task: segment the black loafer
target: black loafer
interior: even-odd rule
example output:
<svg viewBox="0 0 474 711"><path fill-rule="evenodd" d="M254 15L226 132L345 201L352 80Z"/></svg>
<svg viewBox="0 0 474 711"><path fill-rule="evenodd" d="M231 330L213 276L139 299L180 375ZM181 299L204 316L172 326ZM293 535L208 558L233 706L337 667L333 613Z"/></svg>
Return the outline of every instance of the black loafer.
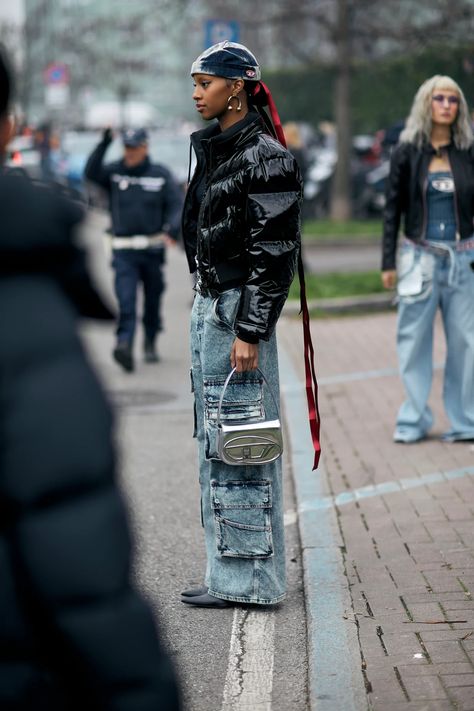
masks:
<svg viewBox="0 0 474 711"><path fill-rule="evenodd" d="M192 597L199 596L207 594L208 590L208 586L203 586L203 587L191 589L187 589L180 594L184 597Z"/></svg>
<svg viewBox="0 0 474 711"><path fill-rule="evenodd" d="M159 358L154 341L146 340L144 344L144 361L147 363L155 363L159 362Z"/></svg>
<svg viewBox="0 0 474 711"><path fill-rule="evenodd" d="M181 601L186 604L193 605L198 607L209 608L224 608L231 607L231 603L225 600L212 596L207 593L196 596L186 597L182 597Z"/></svg>
<svg viewBox="0 0 474 711"><path fill-rule="evenodd" d="M134 364L132 352L131 348L129 344L124 342L119 342L113 351L113 357L116 362L127 372L133 372L134 368Z"/></svg>

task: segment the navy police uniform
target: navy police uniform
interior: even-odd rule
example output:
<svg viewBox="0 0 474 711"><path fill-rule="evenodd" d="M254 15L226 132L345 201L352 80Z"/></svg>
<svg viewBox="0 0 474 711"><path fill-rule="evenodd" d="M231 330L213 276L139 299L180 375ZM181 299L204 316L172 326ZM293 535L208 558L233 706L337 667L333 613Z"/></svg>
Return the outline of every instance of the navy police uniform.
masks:
<svg viewBox="0 0 474 711"><path fill-rule="evenodd" d="M132 348L136 324L136 295L139 282L143 283L144 301L143 323L145 335L145 359L150 361L157 360L154 345L156 336L162 329L160 308L162 295L165 287L163 272L165 257L165 247L163 243L163 233L175 239L179 236L182 203L182 192L168 169L158 164L153 164L147 155L139 165L129 167L123 159L104 165L104 157L109 145L113 140L111 131L107 128L102 139L89 158L85 170L85 176L108 192L111 221L113 259L112 263L115 273L115 289L119 305L119 316L117 328L117 345L113 356L127 370L133 370ZM124 145L135 147L147 143L147 132L143 129L128 129L123 136Z"/></svg>

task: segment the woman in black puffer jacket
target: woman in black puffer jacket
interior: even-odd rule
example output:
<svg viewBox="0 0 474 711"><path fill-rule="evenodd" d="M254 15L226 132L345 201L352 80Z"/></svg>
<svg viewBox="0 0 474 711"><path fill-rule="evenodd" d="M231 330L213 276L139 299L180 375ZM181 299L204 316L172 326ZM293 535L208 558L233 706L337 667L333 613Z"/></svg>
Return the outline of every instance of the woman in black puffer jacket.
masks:
<svg viewBox="0 0 474 711"><path fill-rule="evenodd" d="M113 318L90 285L80 252L72 244L72 230L81 217L81 209L48 186L35 186L25 175L2 172L0 159L0 647L0 710L14 711L178 711L176 686L169 663L160 647L149 608L130 584L130 543L124 503L116 485L111 413L77 336L77 311L94 318ZM0 54L0 155L4 148L8 132L6 113L8 80Z"/></svg>
<svg viewBox="0 0 474 711"><path fill-rule="evenodd" d="M275 604L285 596L285 573L281 460L262 465L231 466L220 460L216 447L218 401L231 367L237 369L226 392L222 410L223 419L258 419L276 416L269 391L256 367L261 368L274 394L278 396L278 370L275 327L295 272L300 246L300 213L302 182L295 160L276 137L282 137L280 122L273 125L265 112L257 113L255 105L268 101L273 119L278 117L267 88L260 81L260 69L254 56L242 45L225 41L209 49L195 61L191 71L195 84L193 99L204 120L219 119L209 127L192 135L192 141L198 164L187 193L183 216L183 235L191 273L197 271L197 289L191 324L192 375L195 397L202 507L208 562L204 587L183 592L182 602L207 607L225 607L234 602Z"/></svg>

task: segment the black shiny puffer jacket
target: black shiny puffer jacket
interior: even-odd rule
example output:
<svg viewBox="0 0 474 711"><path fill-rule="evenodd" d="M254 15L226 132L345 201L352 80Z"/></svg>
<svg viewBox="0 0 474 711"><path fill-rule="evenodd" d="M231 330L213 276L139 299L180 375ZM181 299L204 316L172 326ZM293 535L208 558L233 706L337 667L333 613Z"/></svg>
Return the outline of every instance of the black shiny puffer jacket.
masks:
<svg viewBox="0 0 474 711"><path fill-rule="evenodd" d="M421 149L410 143L401 143L395 149L391 158L390 173L386 190L386 206L384 212L384 225L382 270L390 270L395 268L398 233L402 215L404 215L404 234L412 240L417 241L423 238L426 230L427 213L426 198L427 180L429 165L435 154L435 150L431 144L425 144ZM459 149L452 143L446 148L455 186L455 209L457 225L457 234L459 239L467 239L473 236L474 202L474 147L464 150Z"/></svg>
<svg viewBox="0 0 474 711"><path fill-rule="evenodd" d="M73 248L73 231L83 212L54 189L33 184L23 175L3 175L0 165L0 566L0 710L8 711L178 711L177 690L169 661L159 643L151 612L132 585L130 570L131 542L123 500L116 483L111 413L77 335L76 313L98 318L113 317L92 287L79 252Z"/></svg>
<svg viewBox="0 0 474 711"><path fill-rule="evenodd" d="M302 192L302 181L295 159L282 145L266 133L262 118L250 111L244 119L222 133L218 124L192 134L191 139L197 158L197 166L186 197L183 215L183 236L191 273L198 269L199 281L204 291L219 292L235 286L242 286L241 300L235 324L236 335L243 341L254 343L271 337L295 273L300 244L300 211Z"/></svg>

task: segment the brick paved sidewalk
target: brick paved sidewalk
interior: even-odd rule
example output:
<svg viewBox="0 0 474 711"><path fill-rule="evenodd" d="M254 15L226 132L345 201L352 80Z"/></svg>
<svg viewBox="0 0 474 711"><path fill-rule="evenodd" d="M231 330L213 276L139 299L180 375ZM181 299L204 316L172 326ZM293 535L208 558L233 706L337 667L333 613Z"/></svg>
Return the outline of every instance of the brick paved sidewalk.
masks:
<svg viewBox="0 0 474 711"><path fill-rule="evenodd" d="M431 400L436 422L430 439L419 444L404 445L392 443L395 416L404 393L398 376L395 346L395 313L313 321L313 330L320 387L324 467L327 475L327 491L318 505L335 508L342 538L347 578L352 597L354 618L358 624L362 666L370 702L375 711L474 709L474 447L472 443L443 444L438 437L448 426L441 402L442 370L436 369ZM279 338L296 365L302 367L301 323L284 317L279 328ZM445 360L442 329L438 322L434 361L439 365Z"/></svg>

